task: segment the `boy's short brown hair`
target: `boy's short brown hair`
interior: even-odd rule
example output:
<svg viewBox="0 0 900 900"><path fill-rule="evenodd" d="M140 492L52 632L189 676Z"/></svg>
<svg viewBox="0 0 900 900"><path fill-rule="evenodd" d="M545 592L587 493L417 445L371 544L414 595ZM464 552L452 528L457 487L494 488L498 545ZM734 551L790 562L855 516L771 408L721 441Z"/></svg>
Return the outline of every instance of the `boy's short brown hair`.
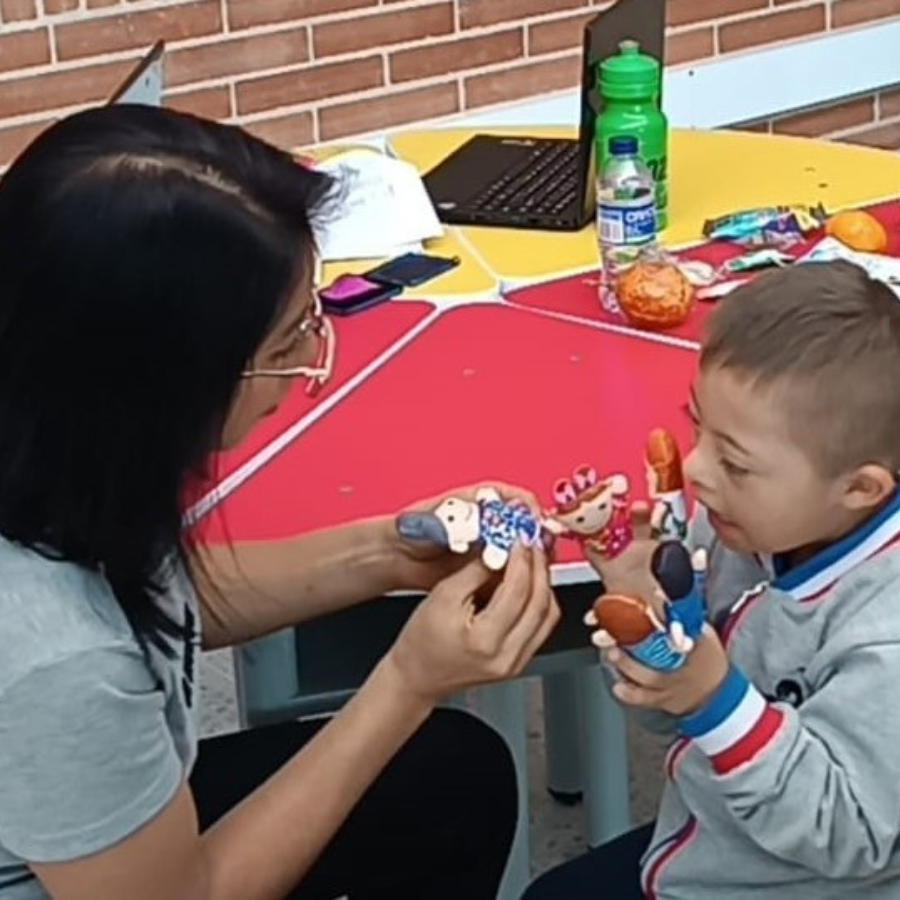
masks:
<svg viewBox="0 0 900 900"><path fill-rule="evenodd" d="M863 269L849 262L807 263L763 274L723 299L707 322L699 363L704 370L720 366L744 375L755 386L772 390L774 398L784 409L791 434L823 475L833 477L867 463L878 463L895 472L900 468L900 300L886 284L871 279Z"/></svg>

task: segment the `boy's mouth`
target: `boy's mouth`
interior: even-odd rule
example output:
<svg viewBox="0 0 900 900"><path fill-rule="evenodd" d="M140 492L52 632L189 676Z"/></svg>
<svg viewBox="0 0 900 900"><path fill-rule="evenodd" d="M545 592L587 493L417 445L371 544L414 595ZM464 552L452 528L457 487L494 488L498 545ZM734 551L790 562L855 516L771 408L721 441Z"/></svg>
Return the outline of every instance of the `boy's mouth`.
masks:
<svg viewBox="0 0 900 900"><path fill-rule="evenodd" d="M711 526L715 531L719 532L723 531L734 530L736 526L733 522L725 518L713 510L708 509L708 519Z"/></svg>

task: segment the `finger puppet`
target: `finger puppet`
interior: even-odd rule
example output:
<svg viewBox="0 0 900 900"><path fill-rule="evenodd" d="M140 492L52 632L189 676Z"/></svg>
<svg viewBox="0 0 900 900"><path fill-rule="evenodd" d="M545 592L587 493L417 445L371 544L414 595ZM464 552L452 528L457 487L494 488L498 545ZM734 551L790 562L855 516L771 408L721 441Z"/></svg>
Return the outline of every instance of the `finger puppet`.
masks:
<svg viewBox="0 0 900 900"><path fill-rule="evenodd" d="M707 558L705 550L697 550L692 556L682 543L670 540L660 543L653 552L651 559L651 570L665 596L666 629L673 649L684 654L689 653L702 631L706 615L704 591Z"/></svg>
<svg viewBox="0 0 900 900"><path fill-rule="evenodd" d="M683 665L687 655L673 647L668 633L654 612L650 604L639 598L618 594L603 594L596 601L588 618L588 624L599 627L629 656L645 666L660 671L673 671Z"/></svg>
<svg viewBox="0 0 900 900"><path fill-rule="evenodd" d="M403 538L413 541L426 541L448 548L451 552L463 554L480 543L482 561L490 570L499 571L507 564L511 550L518 540L528 546L540 545L543 535L542 523L522 501L505 501L495 489L486 487L478 490L473 501L458 497L447 497L432 512L407 512L399 515L396 524L398 532Z"/></svg>
<svg viewBox="0 0 900 900"><path fill-rule="evenodd" d="M652 503L651 522L651 535L654 539L683 541L687 537L688 519L681 455L675 438L667 429L657 428L650 432L646 446L646 465L648 494Z"/></svg>
<svg viewBox="0 0 900 900"><path fill-rule="evenodd" d="M548 514L548 527L554 528L558 533L567 534L592 547L607 558L613 558L623 551L632 540L633 534L631 521L628 478L622 474L615 474L600 480L592 467L584 465L575 470L571 479L559 479L554 488L555 507Z"/></svg>

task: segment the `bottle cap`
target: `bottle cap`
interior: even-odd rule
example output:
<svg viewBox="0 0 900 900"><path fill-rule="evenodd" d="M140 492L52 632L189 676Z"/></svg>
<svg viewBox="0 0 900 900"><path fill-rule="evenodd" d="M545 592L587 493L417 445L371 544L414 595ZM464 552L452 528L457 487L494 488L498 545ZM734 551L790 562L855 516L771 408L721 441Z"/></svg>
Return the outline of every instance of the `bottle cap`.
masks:
<svg viewBox="0 0 900 900"><path fill-rule="evenodd" d="M603 97L610 99L653 99L660 92L661 68L658 60L641 52L639 43L633 40L623 40L619 45L619 53L603 60L598 67L598 87Z"/></svg>

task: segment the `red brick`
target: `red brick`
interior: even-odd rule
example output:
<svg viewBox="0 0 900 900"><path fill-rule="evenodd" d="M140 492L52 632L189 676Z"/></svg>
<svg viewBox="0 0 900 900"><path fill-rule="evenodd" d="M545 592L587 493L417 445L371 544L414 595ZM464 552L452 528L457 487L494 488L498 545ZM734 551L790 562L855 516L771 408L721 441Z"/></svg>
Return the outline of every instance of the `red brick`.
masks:
<svg viewBox="0 0 900 900"><path fill-rule="evenodd" d="M401 14L394 12L383 12L378 14L319 25L313 27L313 47L316 58L356 52L451 33L454 27L453 6L448 2L412 7Z"/></svg>
<svg viewBox="0 0 900 900"><path fill-rule="evenodd" d="M296 20L303 21L313 17L338 12L369 8L377 6L379 0L227 0L227 12L229 24L232 29L238 29L274 23L289 22Z"/></svg>
<svg viewBox="0 0 900 900"><path fill-rule="evenodd" d="M70 11L78 8L78 0L43 0L44 11L49 15Z"/></svg>
<svg viewBox="0 0 900 900"><path fill-rule="evenodd" d="M528 47L529 55L534 56L570 49L576 49L582 46L584 24L598 14L595 9L587 13L580 13L546 21L534 23L528 26Z"/></svg>
<svg viewBox="0 0 900 900"><path fill-rule="evenodd" d="M82 21L58 25L56 29L57 54L61 60L66 60L135 48L144 48L158 39L173 41L219 33L222 27L220 3L216 0L199 0L161 8L93 18Z"/></svg>
<svg viewBox="0 0 900 900"><path fill-rule="evenodd" d="M0 17L3 21L8 23L31 20L37 17L37 10L35 0L0 0Z"/></svg>
<svg viewBox="0 0 900 900"><path fill-rule="evenodd" d="M524 55L524 43L522 29L515 29L445 42L430 44L426 46L397 52L390 56L389 69L392 82L402 82L470 69L517 59Z"/></svg>
<svg viewBox="0 0 900 900"><path fill-rule="evenodd" d="M267 68L278 68L305 63L309 57L307 28L296 29L215 41L203 45L173 50L167 54L166 67L166 84L175 85L249 73Z"/></svg>
<svg viewBox="0 0 900 900"><path fill-rule="evenodd" d="M832 7L832 27L837 28L855 25L882 18L900 17L900 2L896 0L837 0Z"/></svg>
<svg viewBox="0 0 900 900"><path fill-rule="evenodd" d="M900 116L900 88L896 88L891 90L883 91L880 96L880 118L885 119Z"/></svg>
<svg viewBox="0 0 900 900"><path fill-rule="evenodd" d="M838 140L844 142L858 144L890 150L900 150L900 123L893 123L882 126L878 126L842 137Z"/></svg>
<svg viewBox="0 0 900 900"><path fill-rule="evenodd" d="M0 71L10 71L48 63L51 61L48 29L42 28L37 30L14 32L7 35L0 35Z"/></svg>
<svg viewBox="0 0 900 900"><path fill-rule="evenodd" d="M502 103L573 86L579 82L581 75L581 55L573 55L558 59L536 62L508 68L503 71L472 76L464 80L465 96L465 107L470 108Z"/></svg>
<svg viewBox="0 0 900 900"><path fill-rule="evenodd" d="M51 124L52 120L48 119L40 122L23 125L0 127L0 168L7 166L47 127Z"/></svg>
<svg viewBox="0 0 900 900"><path fill-rule="evenodd" d="M770 134L772 130L772 123L769 119L764 121L760 121L744 123L738 123L727 127L729 130L754 133Z"/></svg>
<svg viewBox="0 0 900 900"><path fill-rule="evenodd" d="M228 118L232 115L230 93L229 87L224 86L217 86L186 91L175 94L166 93L165 100L166 106L210 119L219 120Z"/></svg>
<svg viewBox="0 0 900 900"><path fill-rule="evenodd" d="M667 35L666 42L666 65L678 65L714 55L715 51L714 32L712 27L705 27Z"/></svg>
<svg viewBox="0 0 900 900"><path fill-rule="evenodd" d="M325 107L318 110L320 140L326 141L350 135L367 133L408 123L449 115L459 111L457 88L455 82L379 96L377 100L367 99Z"/></svg>
<svg viewBox="0 0 900 900"><path fill-rule="evenodd" d="M666 21L668 26L674 27L746 13L768 8L769 4L768 0L666 0Z"/></svg>
<svg viewBox="0 0 900 900"><path fill-rule="evenodd" d="M749 47L810 35L824 30L826 22L824 5L819 3L812 6L796 9L791 9L720 26L719 34L720 51L724 53L740 50Z"/></svg>
<svg viewBox="0 0 900 900"><path fill-rule="evenodd" d="M236 87L237 111L239 115L316 101L325 98L380 87L384 82L381 58L368 57L351 61L323 64L280 74L239 82Z"/></svg>
<svg viewBox="0 0 900 900"><path fill-rule="evenodd" d="M118 5L119 0L87 0L87 8L90 9L108 7Z"/></svg>
<svg viewBox="0 0 900 900"><path fill-rule="evenodd" d="M133 61L117 62L87 66L83 68L49 72L0 82L0 118L72 106L106 99L118 85L133 66Z"/></svg>
<svg viewBox="0 0 900 900"><path fill-rule="evenodd" d="M309 111L261 120L248 123L243 127L258 137L283 149L290 150L295 150L312 143L314 135L313 128L313 114Z"/></svg>
<svg viewBox="0 0 900 900"><path fill-rule="evenodd" d="M809 137L817 137L863 125L874 121L875 113L874 97L870 96L851 101L832 105L777 119L771 124L775 133Z"/></svg>
<svg viewBox="0 0 900 900"><path fill-rule="evenodd" d="M512 22L536 16L578 8L587 5L581 0L457 0L460 12L461 25L465 28L486 26L502 22Z"/></svg>

